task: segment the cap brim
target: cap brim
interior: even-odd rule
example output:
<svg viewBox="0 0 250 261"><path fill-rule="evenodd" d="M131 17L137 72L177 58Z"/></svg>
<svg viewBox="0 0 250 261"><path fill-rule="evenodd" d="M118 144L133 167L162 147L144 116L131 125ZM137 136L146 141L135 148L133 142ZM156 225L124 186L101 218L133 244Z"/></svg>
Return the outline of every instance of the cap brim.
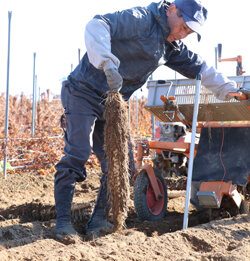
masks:
<svg viewBox="0 0 250 261"><path fill-rule="evenodd" d="M182 16L185 23L190 29L196 33L197 33L197 37L199 42L201 38L200 32L201 28L201 27L199 23L197 22L195 22L192 20L187 16L183 13L182 12Z"/></svg>

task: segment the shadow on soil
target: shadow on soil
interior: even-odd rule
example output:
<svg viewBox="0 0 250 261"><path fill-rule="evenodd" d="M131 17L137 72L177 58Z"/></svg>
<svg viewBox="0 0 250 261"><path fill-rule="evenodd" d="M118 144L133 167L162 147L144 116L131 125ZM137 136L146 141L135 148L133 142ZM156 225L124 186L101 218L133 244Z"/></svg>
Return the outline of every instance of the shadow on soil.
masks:
<svg viewBox="0 0 250 261"><path fill-rule="evenodd" d="M36 203L32 202L18 206L13 205L7 209L0 209L0 221L6 222L6 226L0 227L0 246L6 248L10 248L31 243L37 240L49 238L55 239L52 229L55 223L56 214L55 207L50 205L45 205L41 203ZM150 237L159 236L168 233L174 232L182 229L183 223L183 214L175 211L167 212L163 220L157 222L143 221L143 222L139 220L133 208L131 208L128 214L128 217L126 223L126 229L130 229L142 232ZM90 241L96 237L86 236L85 233L85 226L90 216L90 215L83 212L77 222L73 220L73 225L82 238L83 241ZM193 211L189 216L189 227L197 226L197 225L209 222L210 218L206 211L201 212ZM97 235L100 237L107 235L107 231ZM20 219L14 223L10 224L9 220L13 220L16 219Z"/></svg>

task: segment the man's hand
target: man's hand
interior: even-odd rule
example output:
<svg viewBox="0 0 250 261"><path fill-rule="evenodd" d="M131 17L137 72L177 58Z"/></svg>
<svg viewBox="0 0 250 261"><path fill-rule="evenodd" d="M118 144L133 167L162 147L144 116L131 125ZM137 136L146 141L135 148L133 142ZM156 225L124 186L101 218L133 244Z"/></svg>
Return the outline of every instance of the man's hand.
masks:
<svg viewBox="0 0 250 261"><path fill-rule="evenodd" d="M245 96L245 99L250 99L250 90L249 89L241 88L240 87L239 92L243 94L242 96Z"/></svg>
<svg viewBox="0 0 250 261"><path fill-rule="evenodd" d="M117 69L113 68L109 69L108 68L105 72L105 74L107 78L107 82L112 92L119 92L119 91L122 87L123 80L120 74Z"/></svg>
<svg viewBox="0 0 250 261"><path fill-rule="evenodd" d="M236 100L242 101L240 100L245 100L250 99L250 90L243 88L241 88L237 90L237 92L229 94L231 95L229 96L233 96Z"/></svg>

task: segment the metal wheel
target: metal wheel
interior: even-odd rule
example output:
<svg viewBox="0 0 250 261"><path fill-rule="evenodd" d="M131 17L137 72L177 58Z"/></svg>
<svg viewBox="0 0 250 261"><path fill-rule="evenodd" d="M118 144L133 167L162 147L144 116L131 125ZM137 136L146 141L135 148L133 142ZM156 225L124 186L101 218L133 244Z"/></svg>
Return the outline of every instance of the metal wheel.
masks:
<svg viewBox="0 0 250 261"><path fill-rule="evenodd" d="M153 189L149 181L149 179L145 170L142 170L138 175L135 181L134 186L134 204L137 215L140 220L157 221L161 220L165 216L167 203L167 188L164 179L155 171L156 176L160 191L163 196L161 199L157 200L156 201Z"/></svg>

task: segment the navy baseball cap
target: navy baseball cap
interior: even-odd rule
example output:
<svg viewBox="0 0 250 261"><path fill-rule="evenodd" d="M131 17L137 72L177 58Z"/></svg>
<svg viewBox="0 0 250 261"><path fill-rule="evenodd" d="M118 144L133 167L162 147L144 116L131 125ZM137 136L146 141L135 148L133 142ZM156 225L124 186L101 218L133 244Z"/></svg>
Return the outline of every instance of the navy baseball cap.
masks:
<svg viewBox="0 0 250 261"><path fill-rule="evenodd" d="M183 19L185 23L192 31L196 32L198 37L198 41L200 41L201 37L200 33L201 29L202 24L203 25L207 18L207 10L203 5L200 0L175 0L173 3L181 12Z"/></svg>

